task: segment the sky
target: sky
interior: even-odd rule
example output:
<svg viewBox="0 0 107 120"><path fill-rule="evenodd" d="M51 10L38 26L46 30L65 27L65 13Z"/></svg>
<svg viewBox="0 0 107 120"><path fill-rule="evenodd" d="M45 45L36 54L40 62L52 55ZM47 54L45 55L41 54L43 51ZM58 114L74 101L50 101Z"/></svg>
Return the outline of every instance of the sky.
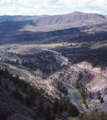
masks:
<svg viewBox="0 0 107 120"><path fill-rule="evenodd" d="M71 13L75 11L78 11L88 13L96 13L100 14L107 15L107 1L105 0L0 0L0 15L53 15L62 14Z"/></svg>

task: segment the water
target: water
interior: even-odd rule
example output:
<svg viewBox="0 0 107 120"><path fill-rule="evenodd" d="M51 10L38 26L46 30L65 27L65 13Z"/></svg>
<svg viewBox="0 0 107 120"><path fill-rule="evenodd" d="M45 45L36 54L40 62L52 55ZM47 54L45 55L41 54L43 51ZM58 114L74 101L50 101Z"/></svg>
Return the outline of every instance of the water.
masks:
<svg viewBox="0 0 107 120"><path fill-rule="evenodd" d="M67 90L67 96L70 100L77 108L79 111L79 112L84 113L86 112L83 108L79 103L78 100L79 100L78 95L74 89L68 84L64 82L63 83L64 86Z"/></svg>
<svg viewBox="0 0 107 120"><path fill-rule="evenodd" d="M37 75L42 75L42 73L34 73Z"/></svg>
<svg viewBox="0 0 107 120"><path fill-rule="evenodd" d="M63 83L63 84L67 90L67 96L74 105L76 106L80 113L86 113L86 112L83 108L79 103L78 100L79 100L78 95L74 89L68 84L64 82ZM64 61L66 60L64 60L60 57L60 53L56 52L58 51L50 50L46 50L52 52L58 55L58 57L62 59ZM68 61L68 65L71 65L70 61L69 63Z"/></svg>

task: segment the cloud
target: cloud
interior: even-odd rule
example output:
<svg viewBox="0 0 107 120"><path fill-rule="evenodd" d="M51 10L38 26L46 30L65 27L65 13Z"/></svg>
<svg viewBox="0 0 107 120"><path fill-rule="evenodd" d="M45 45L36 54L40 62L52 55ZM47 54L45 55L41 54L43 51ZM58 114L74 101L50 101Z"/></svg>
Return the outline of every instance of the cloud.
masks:
<svg viewBox="0 0 107 120"><path fill-rule="evenodd" d="M9 15L7 14L12 15L13 12L13 15L16 9L14 6L0 6L0 14L2 15L3 12L6 16L6 14Z"/></svg>
<svg viewBox="0 0 107 120"><path fill-rule="evenodd" d="M52 5L54 1L52 0L43 0L45 1L41 0L19 0L16 2L22 5L33 7L38 5L39 7L44 6L50 7L49 6L52 2Z"/></svg>
<svg viewBox="0 0 107 120"><path fill-rule="evenodd" d="M32 15L36 14L37 11L35 9L31 8L20 7L19 5L19 7L16 5L9 5L11 6L6 7L8 6L0 6L0 12L1 10L0 14L3 15L2 13L4 13L6 15Z"/></svg>
<svg viewBox="0 0 107 120"><path fill-rule="evenodd" d="M52 14L59 14L68 13L76 11L87 12L92 12L90 13L96 12L102 14L106 14L107 12L107 4L106 0L78 0L80 1L76 0L0 0L0 14L8 14L12 15L14 14L19 15L17 14L24 15L35 15Z"/></svg>
<svg viewBox="0 0 107 120"><path fill-rule="evenodd" d="M5 4L14 2L16 0L0 0L0 4Z"/></svg>

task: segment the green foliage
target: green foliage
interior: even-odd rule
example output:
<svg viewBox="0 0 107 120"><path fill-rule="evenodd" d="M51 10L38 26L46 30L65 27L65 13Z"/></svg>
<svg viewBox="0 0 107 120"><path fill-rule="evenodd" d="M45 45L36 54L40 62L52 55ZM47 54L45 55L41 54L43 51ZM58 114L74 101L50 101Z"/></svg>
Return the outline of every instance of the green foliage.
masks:
<svg viewBox="0 0 107 120"><path fill-rule="evenodd" d="M48 105L45 111L45 114L46 120L51 120L51 113L49 105Z"/></svg>
<svg viewBox="0 0 107 120"><path fill-rule="evenodd" d="M44 111L43 101L40 101L38 111L41 113L45 112Z"/></svg>
<svg viewBox="0 0 107 120"><path fill-rule="evenodd" d="M98 90L97 95L97 99L101 99L101 94Z"/></svg>
<svg viewBox="0 0 107 120"><path fill-rule="evenodd" d="M8 86L6 82L4 86L6 91L7 89L8 91Z"/></svg>
<svg viewBox="0 0 107 120"><path fill-rule="evenodd" d="M0 78L0 87L2 83L1 79Z"/></svg>
<svg viewBox="0 0 107 120"><path fill-rule="evenodd" d="M87 113L81 114L78 116L78 120L106 120L107 118L107 112L101 111L97 112L93 112L86 114ZM69 118L69 120L70 120L70 119ZM71 120L72 120L72 119L71 118ZM77 120L77 119L76 118L76 120Z"/></svg>
<svg viewBox="0 0 107 120"><path fill-rule="evenodd" d="M61 100L59 103L59 111L61 114L64 110L63 109L63 102Z"/></svg>
<svg viewBox="0 0 107 120"><path fill-rule="evenodd" d="M73 116L78 116L79 114L79 112L77 108L69 101L65 98L63 98L59 100L56 98L54 102L54 112L55 114L59 112L61 113L65 111L67 111L69 115L70 116L75 117Z"/></svg>
<svg viewBox="0 0 107 120"><path fill-rule="evenodd" d="M46 79L46 75L42 74L41 77L42 79Z"/></svg>
<svg viewBox="0 0 107 120"><path fill-rule="evenodd" d="M90 98L92 98L92 93L90 91Z"/></svg>
<svg viewBox="0 0 107 120"><path fill-rule="evenodd" d="M21 101L23 101L23 98L21 92L20 94L17 88L16 87L15 91L12 92L12 93L15 97L17 99Z"/></svg>
<svg viewBox="0 0 107 120"><path fill-rule="evenodd" d="M30 94L30 99L33 104L36 98L36 93L34 92Z"/></svg>
<svg viewBox="0 0 107 120"><path fill-rule="evenodd" d="M88 104L86 103L85 96L86 98L85 90L85 86L81 84L83 83L77 81L78 82L74 82L72 85L75 89L79 89L78 90L79 93L78 93L80 101L82 101L82 102L88 110ZM91 95L91 93L89 94ZM91 97L92 97L93 96L91 96Z"/></svg>
<svg viewBox="0 0 107 120"><path fill-rule="evenodd" d="M4 73L4 78L8 78L7 77L9 74L8 70L6 69L8 68L5 68Z"/></svg>
<svg viewBox="0 0 107 120"><path fill-rule="evenodd" d="M73 83L72 82L72 86L77 89L79 89L79 82L77 81Z"/></svg>
<svg viewBox="0 0 107 120"><path fill-rule="evenodd" d="M26 104L28 107L32 106L31 100L29 96L27 95L25 100Z"/></svg>
<svg viewBox="0 0 107 120"><path fill-rule="evenodd" d="M54 80L54 83L53 81L52 85L57 88L60 92L66 95L67 91L65 87L64 87L62 82L58 80ZM61 98L61 95L60 96Z"/></svg>
<svg viewBox="0 0 107 120"><path fill-rule="evenodd" d="M58 100L59 99L55 98L54 103L54 113L57 113L58 109L58 104L59 106Z"/></svg>
<svg viewBox="0 0 107 120"><path fill-rule="evenodd" d="M19 76L14 76L16 77L12 77L12 79L15 84L21 82L19 80Z"/></svg>
<svg viewBox="0 0 107 120"><path fill-rule="evenodd" d="M61 69L66 68L66 66L62 66L60 61L57 60L52 52L46 51L44 52L43 52L36 54L38 53L32 54L22 55L14 53L10 54L12 53L6 53L6 56L11 57L9 58L16 56L17 54L17 56L20 60L20 61L19 63L17 59L16 62L8 59L9 60L5 59L5 62L9 63L18 67L23 67L25 69L32 71L36 71L38 69L43 73L47 75L51 75L50 74L55 72ZM44 80L46 77L45 75L42 76Z"/></svg>
<svg viewBox="0 0 107 120"><path fill-rule="evenodd" d="M68 111L69 115L72 116L77 116L77 115L79 112L74 105L70 103L71 102L67 100L69 99L63 98L62 98L59 100L56 98L53 105L52 103L51 103L53 107L54 108L50 108L49 104L46 109L46 110L44 109L43 100L40 101L37 113L38 117L39 116L42 114L44 114L47 120L51 120L50 119L54 120L55 116L53 114L53 116L51 115L52 111L56 114L57 112L58 114L64 112L64 111ZM22 91L25 92L26 90L27 97L26 95L25 102L28 107L32 106L35 101L36 97L36 94L34 89L26 82L22 80L20 80L18 76L14 77L8 73L7 76L12 79L12 80L17 87L19 87L20 87L20 91L19 92L18 88L14 89L16 90L12 92L12 95L17 99L21 101L24 101L24 99L21 93ZM57 81L57 86L59 90L63 92L66 91L66 90L63 85L60 81ZM44 89L39 89L41 90L37 92L40 94L42 93L40 92L45 93ZM71 109L75 111L74 112L73 111L71 115ZM49 98L49 99L53 97L49 96L48 94L46 95L50 97ZM7 85L5 85L5 86L7 90ZM2 70L1 72L3 73L4 71ZM6 72L7 74L7 69ZM26 89L29 88L31 89ZM69 106L71 107L68 107Z"/></svg>
<svg viewBox="0 0 107 120"><path fill-rule="evenodd" d="M104 101L102 97L100 100L100 103L103 103Z"/></svg>
<svg viewBox="0 0 107 120"><path fill-rule="evenodd" d="M0 68L0 76L5 77L3 78L7 78L9 74L9 73L8 71L6 67L4 70Z"/></svg>
<svg viewBox="0 0 107 120"><path fill-rule="evenodd" d="M91 45L91 43L87 43L87 44L84 48L84 45L81 45L81 47L73 48L71 47L70 49L70 47L65 49L65 51L63 48L58 51L61 53L66 57L70 59L68 60L74 64L77 63L84 61L88 61L86 62L92 63L93 67L101 67L102 70L105 70L105 67L107 67L107 47L100 47L96 49L91 49L91 46L94 46L92 45L96 43L94 41ZM98 40L98 37L97 38Z"/></svg>

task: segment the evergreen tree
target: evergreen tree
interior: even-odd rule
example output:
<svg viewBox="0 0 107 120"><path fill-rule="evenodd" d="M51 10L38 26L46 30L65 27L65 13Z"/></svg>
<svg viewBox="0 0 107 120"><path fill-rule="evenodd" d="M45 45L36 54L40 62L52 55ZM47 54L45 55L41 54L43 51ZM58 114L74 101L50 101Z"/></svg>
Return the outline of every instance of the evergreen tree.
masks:
<svg viewBox="0 0 107 120"><path fill-rule="evenodd" d="M46 120L50 120L51 118L51 114L49 105L48 105L46 110L45 113Z"/></svg>
<svg viewBox="0 0 107 120"><path fill-rule="evenodd" d="M8 78L7 77L9 74L8 70L6 69L8 68L5 68L4 73L4 78Z"/></svg>
<svg viewBox="0 0 107 120"><path fill-rule="evenodd" d="M54 113L57 113L58 109L58 100L59 99L55 98L54 105Z"/></svg>
<svg viewBox="0 0 107 120"><path fill-rule="evenodd" d="M103 103L104 101L102 97L100 100L100 103Z"/></svg>
<svg viewBox="0 0 107 120"><path fill-rule="evenodd" d="M32 104L29 96L27 94L25 101L27 106L30 107Z"/></svg>
<svg viewBox="0 0 107 120"><path fill-rule="evenodd" d="M39 106L38 110L39 108L39 112L43 113L44 111L43 101L40 101Z"/></svg>
<svg viewBox="0 0 107 120"><path fill-rule="evenodd" d="M0 79L0 87L2 83L1 81L1 77Z"/></svg>
<svg viewBox="0 0 107 120"><path fill-rule="evenodd" d="M6 82L4 86L6 91L7 89L8 91L8 86Z"/></svg>
<svg viewBox="0 0 107 120"><path fill-rule="evenodd" d="M59 106L59 112L62 113L63 111L63 106L62 101L60 101Z"/></svg>
<svg viewBox="0 0 107 120"><path fill-rule="evenodd" d="M36 97L36 93L35 92L30 95L30 99L32 103L34 102Z"/></svg>

